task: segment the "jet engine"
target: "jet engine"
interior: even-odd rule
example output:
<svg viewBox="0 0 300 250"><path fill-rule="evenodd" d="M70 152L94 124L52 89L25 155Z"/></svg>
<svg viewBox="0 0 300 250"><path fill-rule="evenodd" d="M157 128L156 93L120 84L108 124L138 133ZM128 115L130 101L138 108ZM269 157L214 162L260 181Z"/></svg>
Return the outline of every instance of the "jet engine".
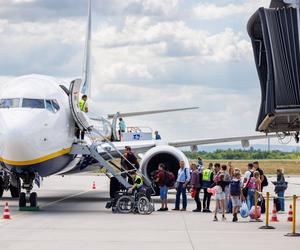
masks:
<svg viewBox="0 0 300 250"><path fill-rule="evenodd" d="M155 147L151 149L145 153L140 164L143 175L147 177L151 180L152 180L156 170L158 169L158 165L161 163L165 164L167 170L173 172L176 177L178 172L179 167L179 163L181 160L184 161L186 166L189 166L189 162L187 158L184 154L184 153L174 147L165 145L161 145Z"/></svg>

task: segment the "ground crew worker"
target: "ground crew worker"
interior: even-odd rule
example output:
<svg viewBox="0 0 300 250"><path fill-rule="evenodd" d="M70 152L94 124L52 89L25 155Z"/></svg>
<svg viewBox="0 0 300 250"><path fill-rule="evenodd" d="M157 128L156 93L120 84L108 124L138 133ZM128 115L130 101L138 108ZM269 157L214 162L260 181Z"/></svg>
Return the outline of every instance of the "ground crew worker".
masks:
<svg viewBox="0 0 300 250"><path fill-rule="evenodd" d="M83 95L80 101L79 100L79 104L80 110L86 113L88 112L87 97L87 95Z"/></svg>
<svg viewBox="0 0 300 250"><path fill-rule="evenodd" d="M207 212L211 213L210 206L210 202L212 194L207 191L207 190L213 183L214 175L212 170L213 166L212 162L211 164L210 162L208 168L204 169L202 173L202 185L204 190L203 205L203 212Z"/></svg>
<svg viewBox="0 0 300 250"><path fill-rule="evenodd" d="M134 170L131 175L132 175L133 185L129 190L130 194L131 193L135 191L139 192L143 187L143 180L142 176L139 175L136 170Z"/></svg>

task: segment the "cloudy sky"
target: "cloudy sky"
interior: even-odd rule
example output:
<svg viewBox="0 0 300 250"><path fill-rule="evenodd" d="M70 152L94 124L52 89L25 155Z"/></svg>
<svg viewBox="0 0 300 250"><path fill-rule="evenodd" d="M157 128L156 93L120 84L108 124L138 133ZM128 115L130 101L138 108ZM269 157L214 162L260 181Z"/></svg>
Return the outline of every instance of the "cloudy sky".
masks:
<svg viewBox="0 0 300 250"><path fill-rule="evenodd" d="M255 134L255 127L260 101L260 88L254 64L250 42L246 32L246 24L253 11L262 6L268 6L270 1L258 0L130 0L123 1L111 0L93 0L93 33L92 56L93 73L92 80L93 101L91 105L94 111L103 114L121 111L137 111L153 109L199 106L200 110L180 113L164 114L131 119L126 120L128 125L149 126L160 131L164 139L174 140L179 139L212 138L217 137ZM0 84L15 76L34 73L51 75L61 79L68 80L81 75L87 10L87 0L0 0Z"/></svg>

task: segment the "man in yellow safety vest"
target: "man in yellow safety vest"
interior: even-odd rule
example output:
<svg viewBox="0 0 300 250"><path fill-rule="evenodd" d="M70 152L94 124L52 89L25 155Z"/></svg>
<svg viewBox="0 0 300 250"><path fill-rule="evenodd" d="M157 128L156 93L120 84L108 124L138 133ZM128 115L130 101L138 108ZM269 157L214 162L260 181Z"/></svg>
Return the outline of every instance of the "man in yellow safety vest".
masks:
<svg viewBox="0 0 300 250"><path fill-rule="evenodd" d="M79 104L80 110L86 113L88 112L87 99L87 95L83 95L80 101L79 100Z"/></svg>
<svg viewBox="0 0 300 250"><path fill-rule="evenodd" d="M208 193L207 189L210 188L210 187L213 183L214 174L212 170L213 166L212 162L211 164L210 162L208 168L204 169L202 173L202 186L204 191L203 206L203 212L207 212L210 213L210 207L211 193Z"/></svg>
<svg viewBox="0 0 300 250"><path fill-rule="evenodd" d="M140 191L143 186L143 180L142 176L138 175L137 171L135 169L132 173L133 186L129 189L129 193L130 192L136 191L134 190Z"/></svg>

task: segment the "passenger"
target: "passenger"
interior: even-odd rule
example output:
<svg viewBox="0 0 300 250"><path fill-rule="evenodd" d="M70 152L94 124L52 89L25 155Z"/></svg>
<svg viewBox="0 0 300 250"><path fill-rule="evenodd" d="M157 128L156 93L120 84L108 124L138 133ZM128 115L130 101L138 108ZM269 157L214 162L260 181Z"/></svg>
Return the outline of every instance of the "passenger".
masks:
<svg viewBox="0 0 300 250"><path fill-rule="evenodd" d="M198 169L199 173L202 173L203 167L203 162L201 158L202 157L198 157Z"/></svg>
<svg viewBox="0 0 300 250"><path fill-rule="evenodd" d="M244 201L245 199L242 192L243 184L242 180L241 179L241 175L237 170L230 184L230 194L232 203L233 211L233 222L237 222L238 220L238 219L237 215L241 206L241 200Z"/></svg>
<svg viewBox="0 0 300 250"><path fill-rule="evenodd" d="M221 167L220 163L215 163L214 166L214 182L217 183L218 182L218 178L221 173Z"/></svg>
<svg viewBox="0 0 300 250"><path fill-rule="evenodd" d="M155 140L161 140L161 137L158 132L159 131L155 131Z"/></svg>
<svg viewBox="0 0 300 250"><path fill-rule="evenodd" d="M234 174L234 166L233 168L232 163L230 160L227 164L228 168L228 172L231 178L233 178Z"/></svg>
<svg viewBox="0 0 300 250"><path fill-rule="evenodd" d="M259 171L255 171L253 174L253 177L251 177L249 182L248 189L248 197L247 195L248 208L251 209L255 204L254 196L256 191L260 192L261 188L261 182L260 175Z"/></svg>
<svg viewBox="0 0 300 250"><path fill-rule="evenodd" d="M175 208L173 209L174 211L179 210L180 202L180 198L182 194L183 203L183 206L181 210L182 211L186 211L187 203L187 201L186 188L190 180L190 173L189 169L185 167L185 162L181 160L180 163L180 167L178 171L178 175L177 180L175 185L176 191L177 189L176 195Z"/></svg>
<svg viewBox="0 0 300 250"><path fill-rule="evenodd" d="M124 120L122 120L124 119L120 117L119 120L119 138L121 142L122 137L122 133L126 132L126 125Z"/></svg>
<svg viewBox="0 0 300 250"><path fill-rule="evenodd" d="M199 196L202 184L202 173L199 173L198 168L197 170L197 165L194 163L192 163L191 166L192 173L191 174L191 179L190 184L192 189L195 190L195 194L194 199L196 203L196 209L193 210L193 212L201 212L201 202Z"/></svg>
<svg viewBox="0 0 300 250"><path fill-rule="evenodd" d="M253 166L256 172L257 171L258 171L260 175L261 185L261 191L260 189L261 193L263 191L263 187L268 186L268 182L266 176L264 175L264 171L259 167L259 163L260 162L256 161L254 163L253 161Z"/></svg>
<svg viewBox="0 0 300 250"><path fill-rule="evenodd" d="M88 113L88 109L87 98L88 100L87 95L83 95L80 101L79 100L79 104L80 110L86 113Z"/></svg>
<svg viewBox="0 0 300 250"><path fill-rule="evenodd" d="M218 175L218 181L211 186L214 187L216 191L216 205L214 213L214 221L218 221L217 215L219 208L221 208L222 214L222 220L224 221L226 220L225 213L225 188L228 184L229 186L229 182L224 180L225 175L222 173Z"/></svg>
<svg viewBox="0 0 300 250"><path fill-rule="evenodd" d="M131 172L131 176L133 181L133 185L129 190L128 189L129 193L140 192L142 190L143 186L143 180L142 176L139 175L136 170L134 170Z"/></svg>
<svg viewBox="0 0 300 250"><path fill-rule="evenodd" d="M230 198L229 186L231 179L231 177L227 171L227 165L222 165L221 169L221 173L224 175L224 179L227 183L228 181L228 185L225 186L225 207L226 213L231 213L232 211L232 206Z"/></svg>
<svg viewBox="0 0 300 250"><path fill-rule="evenodd" d="M252 163L248 163L247 168L249 169L245 172L244 176L243 183L246 184L248 183L250 179L253 175L253 165Z"/></svg>
<svg viewBox="0 0 300 250"><path fill-rule="evenodd" d="M122 161L122 165L126 170L139 169L140 166L138 161L137 158L132 151L130 146L125 146L124 158Z"/></svg>
<svg viewBox="0 0 300 250"><path fill-rule="evenodd" d="M277 181L272 182L275 186L275 192L277 195L279 199L280 203L280 211L277 212L281 213L284 213L285 211L285 204L284 195L285 191L287 188L287 183L285 180L284 173L283 169L277 169Z"/></svg>
<svg viewBox="0 0 300 250"><path fill-rule="evenodd" d="M167 200L168 188L167 184L169 176L168 176L169 174L167 170L166 172L166 166L162 163L160 163L158 167L158 171L156 176L155 178L155 182L159 184L158 185L160 189L161 209L160 207L157 211L168 211L168 204Z"/></svg>
<svg viewBox="0 0 300 250"><path fill-rule="evenodd" d="M204 169L202 175L202 186L204 190L203 205L203 212L207 212L211 213L210 206L210 204L212 193L210 193L206 190L213 184L214 176L214 174L212 170L213 168L213 164L211 163L209 163L208 168Z"/></svg>

